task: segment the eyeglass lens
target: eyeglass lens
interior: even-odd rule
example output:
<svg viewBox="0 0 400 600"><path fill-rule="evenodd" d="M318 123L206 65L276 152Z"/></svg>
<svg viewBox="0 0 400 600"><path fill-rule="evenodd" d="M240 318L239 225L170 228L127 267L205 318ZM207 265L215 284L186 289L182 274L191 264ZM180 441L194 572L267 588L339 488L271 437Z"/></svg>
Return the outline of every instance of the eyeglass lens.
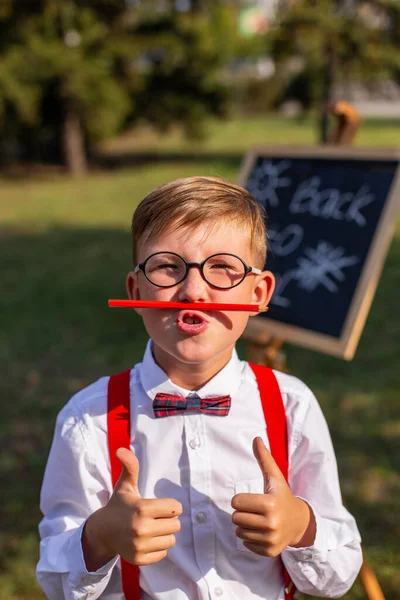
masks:
<svg viewBox="0 0 400 600"><path fill-rule="evenodd" d="M235 286L245 277L245 266L239 258L226 254L218 254L207 259L203 266L203 275L207 282L214 286L227 289ZM172 286L180 282L185 278L186 272L186 264L182 258L174 254L166 252L152 256L148 259L145 265L145 272L146 276L153 284L164 287Z"/></svg>

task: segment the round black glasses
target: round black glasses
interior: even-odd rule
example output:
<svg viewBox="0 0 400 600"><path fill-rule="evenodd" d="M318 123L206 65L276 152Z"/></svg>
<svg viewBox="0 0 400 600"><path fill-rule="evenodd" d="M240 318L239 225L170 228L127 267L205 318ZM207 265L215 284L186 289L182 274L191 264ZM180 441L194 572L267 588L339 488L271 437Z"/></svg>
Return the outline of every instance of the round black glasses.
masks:
<svg viewBox="0 0 400 600"><path fill-rule="evenodd" d="M199 269L204 280L210 285L215 288L222 289L230 289L240 284L249 273L261 274L261 270L257 268L248 266L241 258L233 254L227 253L220 253L210 256L201 263L189 262L179 255L172 252L158 252L151 255L135 267L134 272L142 271L149 282L158 287L165 288L172 287L180 283L186 278L190 268L195 267Z"/></svg>

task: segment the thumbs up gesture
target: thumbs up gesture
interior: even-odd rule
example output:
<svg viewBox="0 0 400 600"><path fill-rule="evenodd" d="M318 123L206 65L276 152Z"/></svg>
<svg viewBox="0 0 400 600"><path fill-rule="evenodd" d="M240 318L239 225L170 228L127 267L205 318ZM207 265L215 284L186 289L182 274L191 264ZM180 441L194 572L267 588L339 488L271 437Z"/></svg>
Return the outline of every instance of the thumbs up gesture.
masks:
<svg viewBox="0 0 400 600"><path fill-rule="evenodd" d="M116 454L122 465L121 475L107 504L90 516L86 523L82 538L82 543L85 560L88 570L97 570L118 554L134 565L148 565L162 560L167 554L167 550L176 544L175 535L180 529L180 522L178 518L182 513L182 505L176 500L171 498L153 499L141 498L138 487L139 463L137 458L129 449L119 448Z"/></svg>
<svg viewBox="0 0 400 600"><path fill-rule="evenodd" d="M260 555L270 557L277 556L288 546L300 547L313 545L315 537L315 519L311 509L307 503L293 495L283 475L261 438L257 437L253 442L253 452L261 470L264 480L264 494L240 493L232 498L231 506L235 509L232 516L232 521L236 526L236 534L248 549Z"/></svg>

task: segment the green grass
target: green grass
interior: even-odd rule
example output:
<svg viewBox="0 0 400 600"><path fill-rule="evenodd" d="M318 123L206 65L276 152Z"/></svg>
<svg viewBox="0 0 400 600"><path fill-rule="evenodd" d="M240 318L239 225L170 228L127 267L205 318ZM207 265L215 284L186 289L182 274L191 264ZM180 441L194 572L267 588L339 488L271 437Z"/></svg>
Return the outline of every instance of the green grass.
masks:
<svg viewBox="0 0 400 600"><path fill-rule="evenodd" d="M205 128L206 136L204 140L194 142L183 137L182 131L177 128L171 130L168 135L161 138L153 131L145 127L129 131L117 139L108 141L102 145L102 149L119 154L126 152L150 152L162 156L168 153L193 153L204 154L221 152L225 155L229 155L246 152L251 145L316 145L318 138L317 117L310 117L290 119L272 115L267 117L221 121L210 121ZM400 120L391 120L369 119L362 124L353 145L363 147L367 146L400 147Z"/></svg>
<svg viewBox="0 0 400 600"><path fill-rule="evenodd" d="M106 308L108 297L124 297L124 274L130 267L130 218L135 207L145 193L159 184L177 177L196 174L219 175L236 180L242 154L253 144L312 143L315 136L309 121L286 121L278 117L209 124L211 138L200 145L179 142L179 134L159 140L146 130L109 144L109 150L141 155L159 153L159 161L133 165L130 169L94 172L82 182L63 176L45 181L36 179L10 180L4 175L0 183L0 268L2 293L0 297L0 347L2 415L0 422L0 480L3 500L0 505L0 600L36 600L44 598L35 580L34 569L38 554L37 524L40 518L38 506L39 490L57 413L74 392L100 376L127 368L141 358L146 336L139 319L130 313ZM355 514L363 536L368 558L379 578L387 600L400 598L400 455L399 450L400 428L400 318L398 308L400 281L400 231L398 227L354 361L348 362L286 344L285 348L289 370L312 386L327 416L337 452L344 497L349 509ZM366 123L358 141L364 145L394 145L400 137L400 123ZM345 598L359 600L365 597L359 582ZM246 354L245 344L239 344L241 356ZM190 157L191 148L203 156Z"/></svg>

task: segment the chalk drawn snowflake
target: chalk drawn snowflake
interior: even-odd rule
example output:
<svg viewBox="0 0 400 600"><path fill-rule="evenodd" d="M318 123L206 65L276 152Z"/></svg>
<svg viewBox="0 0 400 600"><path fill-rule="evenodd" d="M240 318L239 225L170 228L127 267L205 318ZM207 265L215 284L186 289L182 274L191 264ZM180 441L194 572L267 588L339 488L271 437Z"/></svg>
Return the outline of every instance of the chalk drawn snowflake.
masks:
<svg viewBox="0 0 400 600"><path fill-rule="evenodd" d="M302 256L297 258L297 267L289 270L277 277L277 283L275 292L271 303L284 307L291 305L290 299L283 294L290 282L296 281L299 288L310 293L314 291L318 286L322 286L331 293L337 292L339 288L338 283L345 281L346 278L344 272L345 269L358 263L360 259L356 256L345 256L345 250L341 247L334 247L330 243L320 240L316 248L306 247Z"/></svg>
<svg viewBox="0 0 400 600"><path fill-rule="evenodd" d="M277 193L277 189L291 186L291 179L288 177L281 176L283 172L290 167L291 162L287 160L274 164L269 160L263 160L256 168L248 181L247 188L256 199L266 205L268 204L273 207L279 206L279 199Z"/></svg>
<svg viewBox="0 0 400 600"><path fill-rule="evenodd" d="M343 270L347 267L352 266L359 262L358 256L345 256L345 250L341 247L334 247L326 241L320 241L315 249L307 247L304 251L304 256L300 256L297 261L298 266L295 270L294 277L298 282L299 287L309 292L314 291L320 284L329 291L333 293L338 290L338 286L334 279L341 282L345 280L345 276Z"/></svg>

